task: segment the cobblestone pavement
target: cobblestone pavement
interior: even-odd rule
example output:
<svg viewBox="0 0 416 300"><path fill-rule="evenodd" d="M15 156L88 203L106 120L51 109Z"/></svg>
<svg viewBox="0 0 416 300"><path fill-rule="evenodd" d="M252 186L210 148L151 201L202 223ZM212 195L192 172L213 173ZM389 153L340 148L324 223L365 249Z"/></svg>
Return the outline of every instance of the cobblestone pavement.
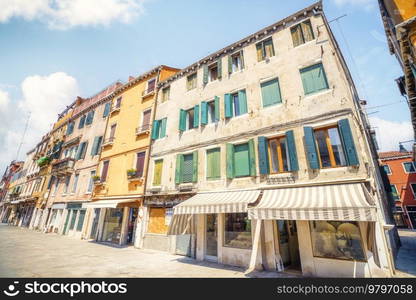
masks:
<svg viewBox="0 0 416 300"><path fill-rule="evenodd" d="M31 230L4 225L0 225L0 277L56 277L60 278L71 277L197 277L218 277L222 278L229 277L235 278L254 277L282 277L279 273L271 272L252 273L246 276L243 269L206 262L198 262L190 258L172 255L162 252L150 250L139 250L132 247L117 248L54 234L45 234ZM286 274L285 277L294 277Z"/></svg>
<svg viewBox="0 0 416 300"><path fill-rule="evenodd" d="M399 230L399 234L402 245L399 251L396 262L397 274L398 277L416 277L416 230Z"/></svg>

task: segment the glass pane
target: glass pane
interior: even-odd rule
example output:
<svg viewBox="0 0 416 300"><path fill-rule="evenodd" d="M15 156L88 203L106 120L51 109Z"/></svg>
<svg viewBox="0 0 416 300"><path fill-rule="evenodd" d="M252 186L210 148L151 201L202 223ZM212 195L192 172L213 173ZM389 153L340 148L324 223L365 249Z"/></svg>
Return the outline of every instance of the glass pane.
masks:
<svg viewBox="0 0 416 300"><path fill-rule="evenodd" d="M72 212L71 220L69 229L72 230L74 229L76 219L78 211L76 210L71 210Z"/></svg>
<svg viewBox="0 0 416 300"><path fill-rule="evenodd" d="M293 42L294 47L296 47L304 43L300 25L297 25L291 29L291 31Z"/></svg>
<svg viewBox="0 0 416 300"><path fill-rule="evenodd" d="M312 28L311 23L310 21L306 21L301 24L304 40L306 42L310 41L314 39L313 31Z"/></svg>
<svg viewBox="0 0 416 300"><path fill-rule="evenodd" d="M283 170L281 171L285 172L289 170L289 163L287 153L288 153L287 148L286 138L282 138L278 141L280 141L281 157L283 166Z"/></svg>
<svg viewBox="0 0 416 300"><path fill-rule="evenodd" d="M234 110L234 114L235 116L239 116L240 114L240 108L238 94L234 94L233 96L232 94L233 102Z"/></svg>
<svg viewBox="0 0 416 300"><path fill-rule="evenodd" d="M321 164L323 168L327 167L331 167L331 164L329 152L327 147L326 138L326 131L322 130L318 131L315 131L315 136L318 146L320 156Z"/></svg>
<svg viewBox="0 0 416 300"><path fill-rule="evenodd" d="M217 239L218 235L217 228L217 215L215 214L207 214L206 233L206 255L211 256L217 256Z"/></svg>
<svg viewBox="0 0 416 300"><path fill-rule="evenodd" d="M272 140L269 142L270 154L270 162L271 171L272 173L276 173L279 172L279 165L277 147L277 142L276 140Z"/></svg>
<svg viewBox="0 0 416 300"><path fill-rule="evenodd" d="M235 176L238 177L250 176L249 157L248 144L241 144L243 145L238 145L234 146L234 158Z"/></svg>
<svg viewBox="0 0 416 300"><path fill-rule="evenodd" d="M214 123L215 121L215 103L214 101L210 101L209 103L208 101L208 123Z"/></svg>
<svg viewBox="0 0 416 300"><path fill-rule="evenodd" d="M79 216L76 230L79 232L82 230L83 225L86 212L86 210L80 210L79 212Z"/></svg>
<svg viewBox="0 0 416 300"><path fill-rule="evenodd" d="M234 248L251 249L252 245L251 222L248 218L247 213L235 213L231 214L225 214L225 223L224 230L225 228L224 237L224 246L232 247Z"/></svg>
<svg viewBox="0 0 416 300"><path fill-rule="evenodd" d="M395 185L390 185L391 189L391 193L393 200L399 200L399 197L397 189ZM416 187L416 185L413 185L412 183L412 189L414 190Z"/></svg>
<svg viewBox="0 0 416 300"><path fill-rule="evenodd" d="M187 154L189 155L184 155L183 158L184 158L182 172L182 180L185 184L186 183L192 182L193 176L193 155L191 154Z"/></svg>
<svg viewBox="0 0 416 300"><path fill-rule="evenodd" d="M273 46L272 39L270 39L266 41L265 40L264 45L265 49L266 57L270 57L274 56L274 50Z"/></svg>
<svg viewBox="0 0 416 300"><path fill-rule="evenodd" d="M236 71L240 70L241 66L241 58L239 54L232 56L232 72L236 72Z"/></svg>
<svg viewBox="0 0 416 300"><path fill-rule="evenodd" d="M323 221L312 221L310 223L313 252L315 257L333 258L349 260L365 260L364 253L362 247L362 241L359 228L357 222Z"/></svg>
<svg viewBox="0 0 416 300"><path fill-rule="evenodd" d="M104 226L104 230L103 241L114 243L119 243L120 241L123 212L123 208L118 208L114 209L107 209L107 212L105 217Z"/></svg>
<svg viewBox="0 0 416 300"><path fill-rule="evenodd" d="M337 166L342 166L346 165L345 155L339 134L338 128L331 128L328 130L328 134L330 138L332 149L334 155L335 161Z"/></svg>

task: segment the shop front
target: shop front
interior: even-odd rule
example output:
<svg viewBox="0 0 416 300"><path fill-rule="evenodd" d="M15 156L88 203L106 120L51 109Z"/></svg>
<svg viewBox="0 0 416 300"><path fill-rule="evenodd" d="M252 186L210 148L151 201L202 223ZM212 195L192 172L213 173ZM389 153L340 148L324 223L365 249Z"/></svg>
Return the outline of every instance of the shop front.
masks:
<svg viewBox="0 0 416 300"><path fill-rule="evenodd" d="M66 204L66 209L64 213L65 217L65 222L61 234L75 237L80 238L82 237L82 232L86 211L86 209L82 207L83 203L77 202L71 202Z"/></svg>
<svg viewBox="0 0 416 300"><path fill-rule="evenodd" d="M126 245L133 245L135 242L137 222L139 214L140 201L136 199L115 199L111 200L102 200L84 203L83 208L88 210L89 217L87 233L88 239L95 240L104 243L121 246Z"/></svg>
<svg viewBox="0 0 416 300"><path fill-rule="evenodd" d="M29 227L33 214L35 208L35 204L34 200L28 200L30 201L25 201L22 205L21 211L22 210L21 218L19 224L19 226L24 227Z"/></svg>
<svg viewBox="0 0 416 300"><path fill-rule="evenodd" d="M45 232L50 233L59 233L60 229L62 226L64 211L66 207L66 203L55 203L50 207L49 212L48 216L48 210L44 210L43 217L44 218L46 214L48 217L46 224Z"/></svg>
<svg viewBox="0 0 416 300"><path fill-rule="evenodd" d="M260 191L256 190L248 191L215 192L207 193L199 193L187 200L174 207L174 215L168 233L170 235L175 235L192 234L196 236L196 260L202 260L213 261L223 264L244 267L248 267L250 262L252 251L254 231L253 231L256 221L252 222L248 217L248 205L256 202L260 195Z"/></svg>
<svg viewBox="0 0 416 300"><path fill-rule="evenodd" d="M416 206L406 206L407 213L409 217L410 223L412 224L412 228L415 229L416 227Z"/></svg>

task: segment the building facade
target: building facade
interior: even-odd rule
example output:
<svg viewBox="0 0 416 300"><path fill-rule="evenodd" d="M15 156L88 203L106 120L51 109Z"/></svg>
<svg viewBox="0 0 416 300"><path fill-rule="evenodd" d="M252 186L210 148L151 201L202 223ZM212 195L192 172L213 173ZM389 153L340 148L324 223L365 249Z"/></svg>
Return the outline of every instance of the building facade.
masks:
<svg viewBox="0 0 416 300"><path fill-rule="evenodd" d="M262 267L276 271L294 270L308 276L340 276L353 277L390 276L394 267L389 230L393 227L388 220L386 202L376 162L376 156L365 117L360 110L359 99L347 67L322 10L321 2L303 10L200 60L159 84L158 102L153 128L167 128L153 135L145 201L159 205L154 213L149 208L149 225L168 218L167 208L174 206L173 218L167 235L188 237L178 243L189 252L195 247L197 260L211 260L224 264L246 267L250 270Z"/></svg>
<svg viewBox="0 0 416 300"><path fill-rule="evenodd" d="M416 229L416 166L413 160L412 152L406 152L392 151L390 152L385 152L379 153L380 163L389 181L391 197L395 204L394 218L398 227L413 229Z"/></svg>

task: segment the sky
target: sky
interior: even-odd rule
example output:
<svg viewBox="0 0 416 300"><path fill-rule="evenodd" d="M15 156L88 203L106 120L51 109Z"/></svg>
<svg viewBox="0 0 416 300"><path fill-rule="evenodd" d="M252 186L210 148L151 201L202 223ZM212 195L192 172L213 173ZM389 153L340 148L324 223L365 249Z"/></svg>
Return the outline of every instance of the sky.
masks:
<svg viewBox="0 0 416 300"><path fill-rule="evenodd" d="M12 159L24 159L26 152L34 147L57 119L57 114L74 101L77 96L90 97L117 80L126 81L130 75L136 76L160 64L183 68L216 51L315 2L311 0L287 1L283 0L123 0L0 0L0 173ZM376 0L324 0L324 10L329 21L345 16L330 23L351 71L362 99L366 100L371 123L376 131L381 151L398 150L398 143L413 139L409 109L394 80L403 74L397 61L389 52L379 11ZM27 129L23 140L26 123ZM22 148L18 150L22 140Z"/></svg>

